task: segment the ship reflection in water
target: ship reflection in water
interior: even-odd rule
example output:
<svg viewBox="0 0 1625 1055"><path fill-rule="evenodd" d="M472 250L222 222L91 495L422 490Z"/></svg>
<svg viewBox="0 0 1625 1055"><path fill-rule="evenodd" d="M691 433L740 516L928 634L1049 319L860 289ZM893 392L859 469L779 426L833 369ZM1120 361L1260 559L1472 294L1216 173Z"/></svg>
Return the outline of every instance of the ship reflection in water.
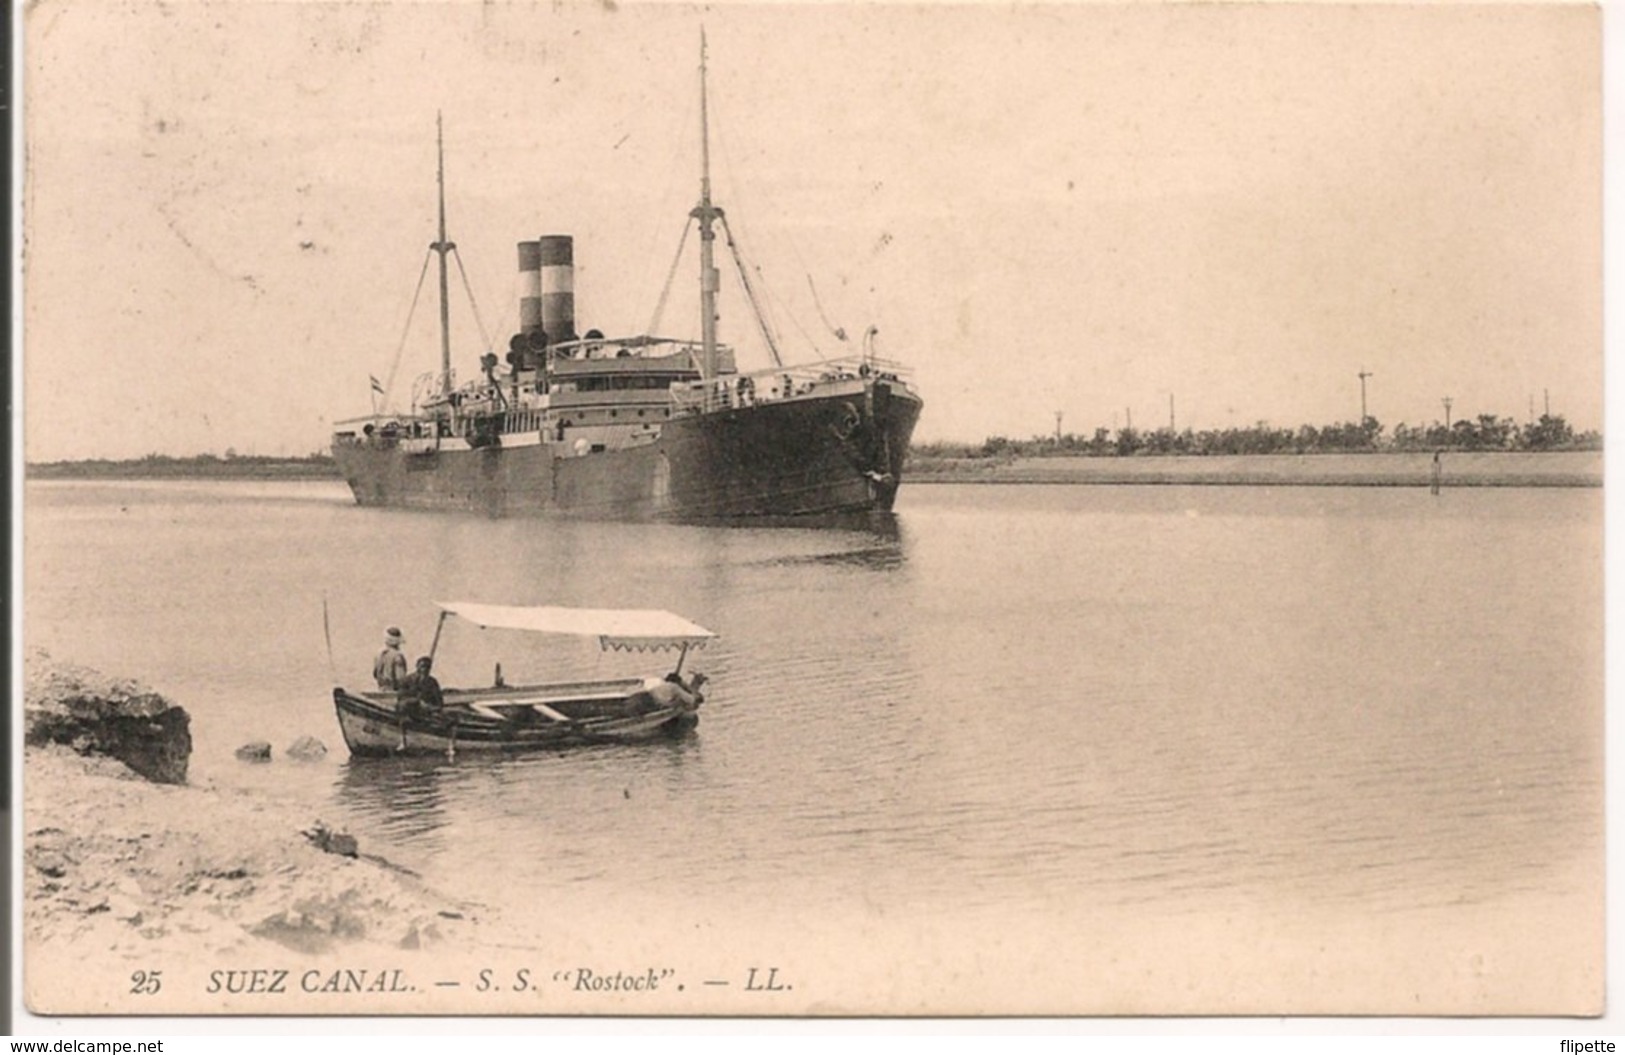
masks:
<svg viewBox="0 0 1625 1055"><path fill-rule="evenodd" d="M836 548L823 552L768 557L761 560L764 565L790 567L801 565L847 566L878 571L891 571L905 567L906 555L903 529L897 517L889 512L817 518L816 526L828 532L830 543L845 543ZM797 526L812 526L802 523Z"/></svg>

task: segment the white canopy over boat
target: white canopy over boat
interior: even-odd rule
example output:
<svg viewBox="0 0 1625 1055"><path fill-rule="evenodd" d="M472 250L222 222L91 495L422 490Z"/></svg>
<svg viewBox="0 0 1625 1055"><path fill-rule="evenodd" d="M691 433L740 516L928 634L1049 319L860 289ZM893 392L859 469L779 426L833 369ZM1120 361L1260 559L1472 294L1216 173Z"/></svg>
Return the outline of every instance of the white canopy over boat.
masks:
<svg viewBox="0 0 1625 1055"><path fill-rule="evenodd" d="M457 601L435 602L444 613L455 615L482 628L499 628L560 635L597 637L603 649L643 651L678 648L701 647L716 634L675 614L661 610L631 610L509 606Z"/></svg>

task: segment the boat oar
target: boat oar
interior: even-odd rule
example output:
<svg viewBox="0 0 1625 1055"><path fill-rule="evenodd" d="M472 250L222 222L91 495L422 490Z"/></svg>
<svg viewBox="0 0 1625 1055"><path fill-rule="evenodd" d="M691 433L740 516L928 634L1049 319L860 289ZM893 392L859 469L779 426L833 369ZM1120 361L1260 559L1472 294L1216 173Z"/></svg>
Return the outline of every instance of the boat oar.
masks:
<svg viewBox="0 0 1625 1055"><path fill-rule="evenodd" d="M324 631L330 668L330 674L334 685L338 685L338 680L332 644L327 599L324 593L322 600Z"/></svg>

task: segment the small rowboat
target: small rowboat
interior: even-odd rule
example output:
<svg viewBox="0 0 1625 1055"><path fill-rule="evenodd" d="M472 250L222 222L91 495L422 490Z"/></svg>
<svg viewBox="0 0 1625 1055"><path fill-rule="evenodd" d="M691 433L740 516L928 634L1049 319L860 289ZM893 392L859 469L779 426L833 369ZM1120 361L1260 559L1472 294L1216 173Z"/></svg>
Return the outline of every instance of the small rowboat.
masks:
<svg viewBox="0 0 1625 1055"><path fill-rule="evenodd" d="M508 751L602 743L639 742L681 734L697 725L701 674L688 683L681 682L682 666L690 649L702 647L717 635L672 613L655 610L597 610L554 607L520 607L461 602L437 602L441 612L430 653L432 660L447 617L455 616L482 628L499 628L547 634L598 638L603 650L679 651L675 677L652 677L509 686L499 683L489 688L445 688L440 708L405 707L400 693L334 689L333 696L341 731L352 756L442 753L454 755L457 750Z"/></svg>

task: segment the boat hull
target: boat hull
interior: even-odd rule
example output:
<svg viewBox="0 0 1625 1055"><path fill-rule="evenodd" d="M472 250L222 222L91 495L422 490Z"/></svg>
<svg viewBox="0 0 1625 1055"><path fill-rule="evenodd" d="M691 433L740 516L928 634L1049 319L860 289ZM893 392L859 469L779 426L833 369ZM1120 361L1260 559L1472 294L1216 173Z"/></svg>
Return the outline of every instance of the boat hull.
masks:
<svg viewBox="0 0 1625 1055"><path fill-rule="evenodd" d="M458 442L422 452L382 437L340 437L332 448L337 465L360 505L482 512L494 516L553 513L599 519L695 521L799 517L891 511L921 402L911 391L869 378L843 391L672 417L648 443L582 454L540 432L472 448Z"/></svg>
<svg viewBox="0 0 1625 1055"><path fill-rule="evenodd" d="M654 707L640 692L642 682L617 693L584 693L575 701L550 693L547 707L556 717L537 712L524 701L536 690L510 690L449 696L447 706L426 714L406 715L390 693L351 693L336 687L333 696L341 732L352 755L451 754L462 752L515 752L611 743L637 743L680 736L698 725L695 707L680 706Z"/></svg>

